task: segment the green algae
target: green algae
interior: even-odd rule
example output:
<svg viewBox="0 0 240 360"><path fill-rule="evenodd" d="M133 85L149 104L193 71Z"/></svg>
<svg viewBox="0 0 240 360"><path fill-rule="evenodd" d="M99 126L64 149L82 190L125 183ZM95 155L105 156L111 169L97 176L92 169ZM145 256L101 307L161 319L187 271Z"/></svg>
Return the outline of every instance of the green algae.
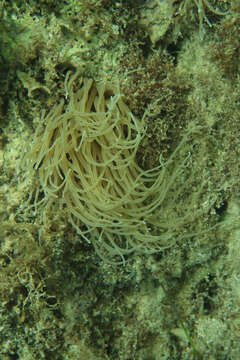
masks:
<svg viewBox="0 0 240 360"><path fill-rule="evenodd" d="M1 2L0 47L1 84L0 117L1 124L0 153L0 289L1 305L0 358L4 359L121 359L184 360L197 358L239 360L239 228L239 110L240 105L239 56L239 40L240 10L238 1L207 1L215 8L229 13L219 16L204 6L209 24L204 15L200 23L196 2L91 0L85 1L26 1L23 7L21 1ZM38 182L22 164L22 155L28 148L43 111L47 112L65 95L64 82L67 71L80 70L84 76L93 78L97 81L117 79L130 109L139 118L145 117L146 133L137 155L138 164L146 169L168 160L192 122L203 130L192 134L185 146L178 154L178 161L187 158L186 165L164 205L166 219L173 228L179 217L192 213L186 224L173 233L173 246L156 254L132 254L123 268L104 263L95 253L91 245L82 241L69 223L64 209L59 209L57 199L53 210L25 211L29 194L37 188ZM157 19L150 12L161 11L165 4L171 11L155 38L152 33ZM152 225L151 232L157 231Z"/></svg>

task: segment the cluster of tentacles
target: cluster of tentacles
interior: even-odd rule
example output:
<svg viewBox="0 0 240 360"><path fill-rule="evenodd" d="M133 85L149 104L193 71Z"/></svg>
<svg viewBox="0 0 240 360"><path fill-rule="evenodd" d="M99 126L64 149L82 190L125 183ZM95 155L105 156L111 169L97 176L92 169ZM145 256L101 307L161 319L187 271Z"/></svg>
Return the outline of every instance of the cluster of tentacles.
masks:
<svg viewBox="0 0 240 360"><path fill-rule="evenodd" d="M156 233L152 229L152 224L158 225L159 209L166 197L169 189L181 170L181 165L172 175L168 174L168 166L161 164L152 170L144 170L139 167L136 161L136 154L140 142L144 134L144 123L135 118L125 103L119 91L118 86L105 83L96 83L91 79L81 78L77 73L73 75L69 73L66 78L65 83L66 99L62 99L47 115L42 118L37 128L31 149L27 156L32 168L39 173L40 185L44 192L44 202L51 206L57 199L65 209L68 219L84 239L93 244L96 250L102 257L107 258L121 257L120 263L124 261L125 255L135 250L151 252L170 246L169 238L173 235L168 229L169 219L163 219L160 225L161 231ZM35 204L37 207L38 196L36 196ZM173 158L178 149L172 154ZM155 215L158 208L158 216Z"/></svg>

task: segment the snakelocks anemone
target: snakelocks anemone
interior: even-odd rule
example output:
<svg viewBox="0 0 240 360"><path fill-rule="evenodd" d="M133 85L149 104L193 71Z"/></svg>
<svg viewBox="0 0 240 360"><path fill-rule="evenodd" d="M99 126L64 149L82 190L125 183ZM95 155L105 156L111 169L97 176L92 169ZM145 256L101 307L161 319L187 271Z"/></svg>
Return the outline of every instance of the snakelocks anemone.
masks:
<svg viewBox="0 0 240 360"><path fill-rule="evenodd" d="M135 118L125 103L117 85L105 83L95 83L92 79L82 78L77 74L67 74L65 82L66 99L62 99L48 114L43 116L36 130L31 149L27 155L27 160L33 170L38 172L40 181L40 187L44 192L44 198L41 202L46 203L48 207L58 200L60 206L65 208L67 218L75 228L80 236L93 244L98 254L105 259L115 259L117 255L121 260L115 262L124 262L125 256L135 250L147 252L157 251L170 246L170 239L173 233L169 227L169 219L164 219L159 225L159 209L164 201L170 188L184 165L180 165L177 170L169 174L168 167L179 148L180 144L174 152L166 165L160 165L150 170L144 170L136 163L136 154L141 140L144 135L144 122ZM152 224L161 226L159 231L152 230ZM38 195L34 205L38 206Z"/></svg>

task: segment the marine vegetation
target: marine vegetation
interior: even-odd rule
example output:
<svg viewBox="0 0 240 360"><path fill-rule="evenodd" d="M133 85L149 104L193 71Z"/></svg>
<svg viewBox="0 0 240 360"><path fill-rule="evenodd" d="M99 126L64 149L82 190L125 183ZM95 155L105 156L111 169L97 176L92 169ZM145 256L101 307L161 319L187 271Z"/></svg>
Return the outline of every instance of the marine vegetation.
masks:
<svg viewBox="0 0 240 360"><path fill-rule="evenodd" d="M204 30L203 23L205 22L210 28L212 27L212 23L210 19L209 20L209 15L214 16L223 16L227 15L230 5L228 2L220 1L216 1L217 5L212 5L212 3L208 0L184 0L180 5L178 10L177 13L181 15L188 16L189 16L189 11L194 5L197 9L198 16L199 26L200 37L202 38L205 32Z"/></svg>

